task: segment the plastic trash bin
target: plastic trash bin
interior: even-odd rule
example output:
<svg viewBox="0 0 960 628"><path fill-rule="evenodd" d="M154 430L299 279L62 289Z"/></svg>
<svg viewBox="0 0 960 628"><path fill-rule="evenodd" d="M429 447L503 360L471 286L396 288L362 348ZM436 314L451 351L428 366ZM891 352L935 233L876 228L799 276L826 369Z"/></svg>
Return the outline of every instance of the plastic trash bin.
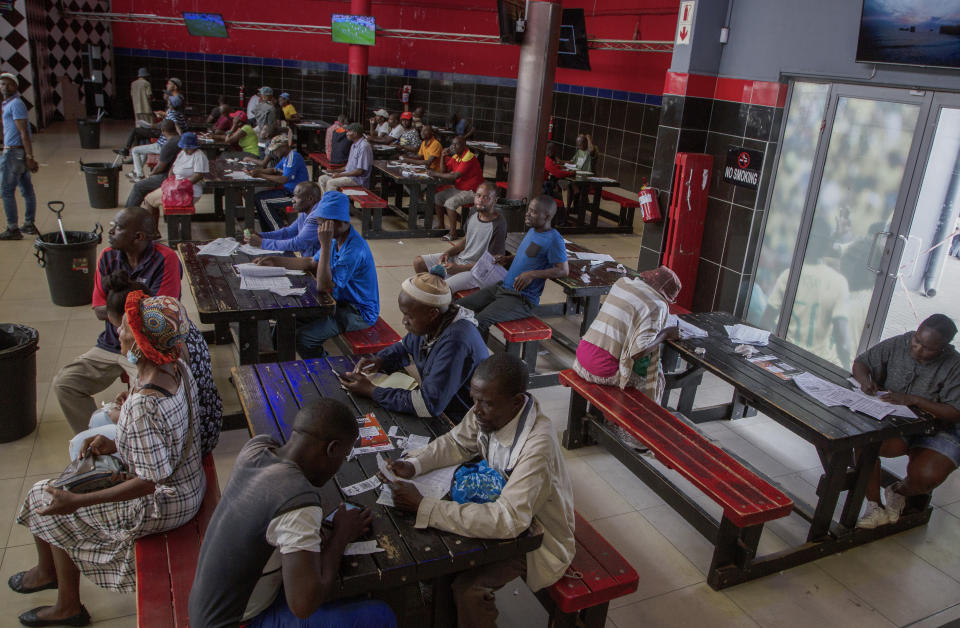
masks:
<svg viewBox="0 0 960 628"><path fill-rule="evenodd" d="M38 348L38 331L33 328L17 324L0 324L0 379L9 393L0 409L0 442L5 443L19 439L33 432L37 423L36 396L36 352Z"/></svg>
<svg viewBox="0 0 960 628"><path fill-rule="evenodd" d="M40 266L45 268L51 298L55 305L68 307L91 304L97 263L97 247L101 240L102 227L97 223L92 232L80 231L66 231L67 241L65 245L59 231L40 235L34 242L34 253Z"/></svg>
<svg viewBox="0 0 960 628"><path fill-rule="evenodd" d="M118 207L118 195L119 173L122 166L104 162L81 163L80 164L82 170L85 174L89 200L91 207L101 209L109 209Z"/></svg>
<svg viewBox="0 0 960 628"><path fill-rule="evenodd" d="M81 148L88 149L100 149L100 122L95 119L78 119L77 122Z"/></svg>
<svg viewBox="0 0 960 628"><path fill-rule="evenodd" d="M525 231L525 215L528 204L528 199L505 199L501 198L496 200L496 206L506 219L508 232L521 232Z"/></svg>

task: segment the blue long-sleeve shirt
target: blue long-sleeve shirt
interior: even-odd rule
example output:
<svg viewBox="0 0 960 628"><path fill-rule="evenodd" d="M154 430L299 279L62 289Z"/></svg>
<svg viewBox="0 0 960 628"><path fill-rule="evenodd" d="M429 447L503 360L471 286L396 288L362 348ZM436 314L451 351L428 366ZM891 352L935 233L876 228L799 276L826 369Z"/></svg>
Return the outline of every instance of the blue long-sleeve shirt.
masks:
<svg viewBox="0 0 960 628"><path fill-rule="evenodd" d="M319 249L318 232L319 215L318 204L308 214L298 213L296 220L288 226L278 230L261 234L262 239L261 248L270 250L299 252L304 256L314 256Z"/></svg>
<svg viewBox="0 0 960 628"><path fill-rule="evenodd" d="M430 351L425 356L422 348L425 338L408 333L401 341L379 352L378 356L383 359L382 371L389 373L399 370L408 365L412 357L421 377L421 386L413 391L400 389L376 387L373 393L374 400L387 409L413 414L421 417L436 416L446 412L447 416L457 423L471 406L469 391L470 380L477 365L489 356L489 352L474 322L468 319L456 319L444 329Z"/></svg>

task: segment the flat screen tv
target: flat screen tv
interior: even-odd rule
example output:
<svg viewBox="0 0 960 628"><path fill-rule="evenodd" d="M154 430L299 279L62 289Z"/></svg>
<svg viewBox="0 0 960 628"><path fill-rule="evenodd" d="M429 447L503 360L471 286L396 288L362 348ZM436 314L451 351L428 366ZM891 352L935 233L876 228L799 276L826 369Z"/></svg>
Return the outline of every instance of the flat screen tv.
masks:
<svg viewBox="0 0 960 628"><path fill-rule="evenodd" d="M584 13L584 9L563 9L562 14L558 46L558 67L581 70L590 70L587 38Z"/></svg>
<svg viewBox="0 0 960 628"><path fill-rule="evenodd" d="M375 42L375 34L376 30L374 16L364 16L333 14L331 20L331 30L333 42L342 43L373 46Z"/></svg>
<svg viewBox="0 0 960 628"><path fill-rule="evenodd" d="M205 37L218 37L227 38L228 35L225 23L221 14L205 13L183 12L182 15L186 26L190 35Z"/></svg>
<svg viewBox="0 0 960 628"><path fill-rule="evenodd" d="M864 0L861 18L856 61L866 63L884 63L925 66L960 67L960 0Z"/></svg>
<svg viewBox="0 0 960 628"><path fill-rule="evenodd" d="M517 31L517 22L523 19L525 6L524 2L520 0L498 0L498 20L500 40L503 43L520 45L522 43L523 31Z"/></svg>

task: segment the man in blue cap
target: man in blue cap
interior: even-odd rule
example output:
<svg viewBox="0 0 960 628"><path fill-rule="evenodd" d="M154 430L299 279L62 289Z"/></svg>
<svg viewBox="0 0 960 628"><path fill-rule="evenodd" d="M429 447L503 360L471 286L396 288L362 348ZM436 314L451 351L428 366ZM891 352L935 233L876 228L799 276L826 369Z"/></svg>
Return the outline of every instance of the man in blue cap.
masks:
<svg viewBox="0 0 960 628"><path fill-rule="evenodd" d="M379 316L379 289L374 259L368 244L350 224L349 205L345 195L338 191L331 191L324 194L317 213L319 220L317 234L320 250L312 257L295 258L274 256L258 258L257 263L263 265L280 266L288 269L308 271L316 275L318 293L328 293L336 300L336 308L333 314L310 320L298 321L296 336L297 349L302 359L325 357L326 353L323 346L325 341L345 332L368 328L376 322Z"/></svg>
<svg viewBox="0 0 960 628"><path fill-rule="evenodd" d="M194 132L185 132L180 137L178 144L180 151L173 163L171 170L172 175L178 180L188 179L193 185L193 199L194 205L202 196L204 174L209 173L209 161L207 156L200 148L197 136ZM143 206L150 210L153 216L155 225L159 225L159 211L162 206L162 186L149 193L144 199ZM155 239L159 237L159 230L154 235Z"/></svg>
<svg viewBox="0 0 960 628"><path fill-rule="evenodd" d="M253 117L251 121L255 122L255 127L262 128L272 124L276 119L276 110L274 102L274 97L272 88L265 86L260 89L260 99L253 111Z"/></svg>
<svg viewBox="0 0 960 628"><path fill-rule="evenodd" d="M278 103L284 118L288 122L297 122L301 119L299 114L291 102L289 93L284 92L279 95Z"/></svg>

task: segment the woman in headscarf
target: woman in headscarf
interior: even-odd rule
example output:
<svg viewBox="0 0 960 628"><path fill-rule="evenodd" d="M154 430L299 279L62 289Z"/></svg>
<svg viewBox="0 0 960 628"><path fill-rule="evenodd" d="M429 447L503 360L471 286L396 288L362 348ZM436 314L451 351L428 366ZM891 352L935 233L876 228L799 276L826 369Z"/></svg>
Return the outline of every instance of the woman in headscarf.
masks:
<svg viewBox="0 0 960 628"><path fill-rule="evenodd" d="M579 343L573 367L577 374L588 381L598 384L637 388L658 402L665 384L660 363L660 346L663 341L675 336L676 328L665 328L670 304L674 302L681 289L679 278L671 269L662 266L656 269L641 272L639 278L624 277L615 282L595 319Z"/></svg>
<svg viewBox="0 0 960 628"><path fill-rule="evenodd" d="M181 304L171 296L148 297L140 290L127 295L124 315L118 330L122 353L137 367L138 375L130 395L121 408L115 442L99 435L85 443L83 455L117 455L129 469L123 481L109 488L80 495L52 487L49 481L40 481L30 489L16 522L29 527L35 538L39 562L32 569L12 575L8 584L12 590L24 594L46 589L58 588L57 604L35 608L20 615L20 622L28 626L64 625L83 626L91 620L79 597L79 576L81 572L101 587L120 592L135 591L134 543L137 538L179 527L196 515L204 495L205 483L200 460L200 438L197 432L197 387L187 367L179 359L179 347L190 329Z"/></svg>

